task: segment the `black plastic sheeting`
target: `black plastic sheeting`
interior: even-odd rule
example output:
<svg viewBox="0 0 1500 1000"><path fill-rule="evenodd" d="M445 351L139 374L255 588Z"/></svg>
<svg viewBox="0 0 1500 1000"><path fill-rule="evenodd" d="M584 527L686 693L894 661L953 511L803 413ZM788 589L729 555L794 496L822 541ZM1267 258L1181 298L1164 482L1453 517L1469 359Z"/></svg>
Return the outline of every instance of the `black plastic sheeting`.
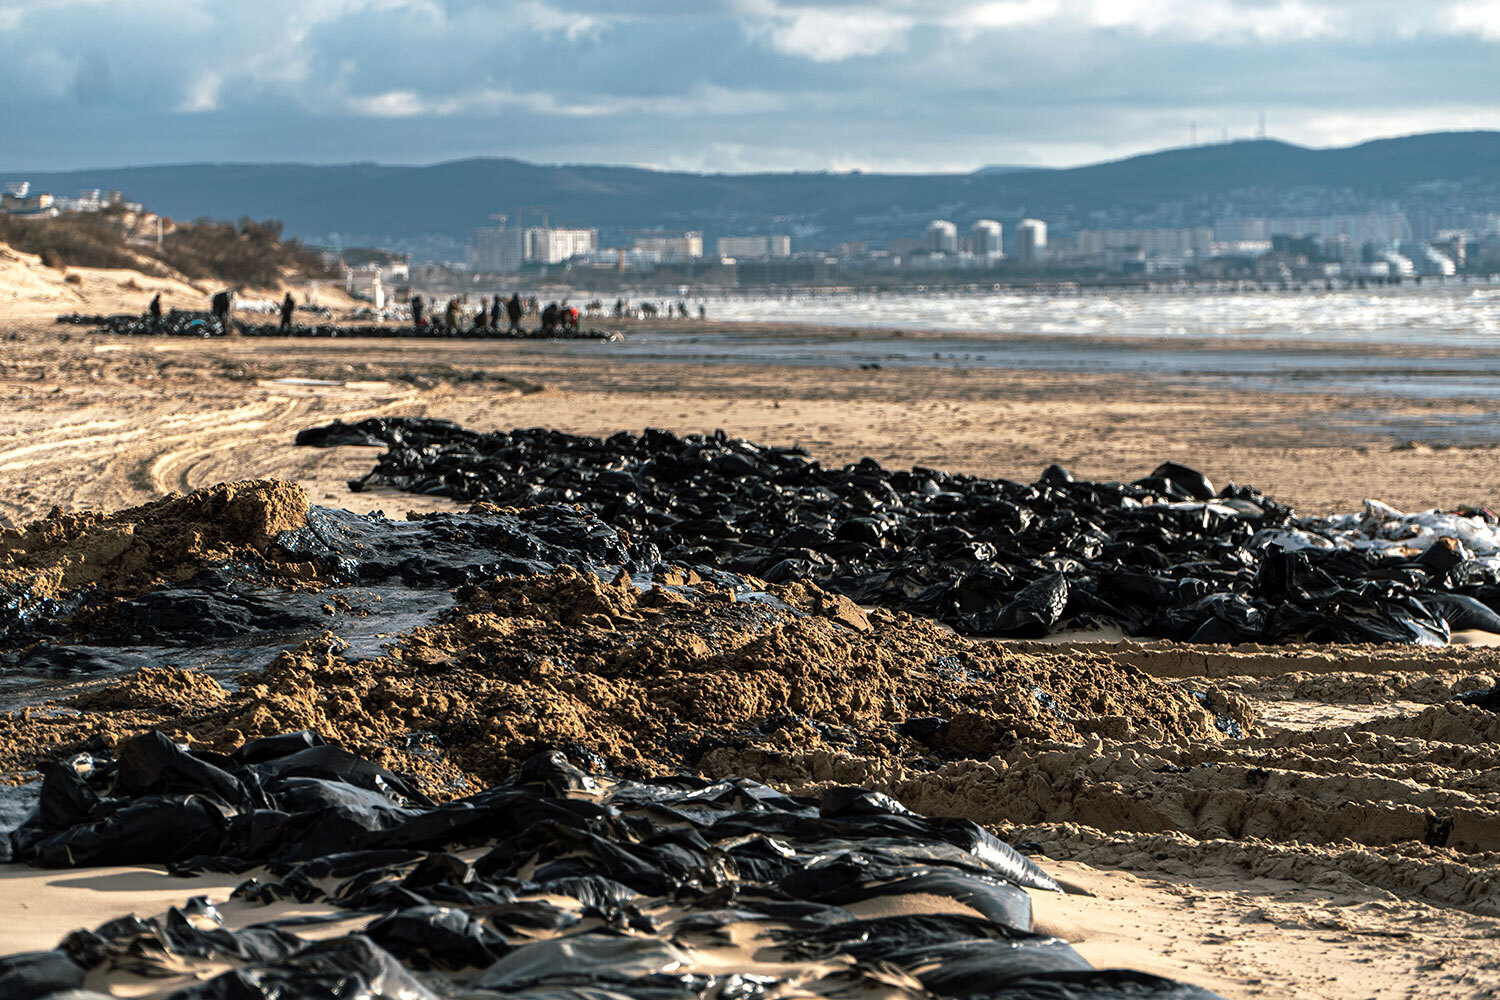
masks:
<svg viewBox="0 0 1500 1000"><path fill-rule="evenodd" d="M1491 711L1500 712L1500 682L1490 687L1457 694L1454 700L1476 707Z"/></svg>
<svg viewBox="0 0 1500 1000"><path fill-rule="evenodd" d="M581 327L575 330L559 327L548 330L541 328L517 332L466 327L451 331L439 326L344 325L332 323L294 324L289 332L282 330L278 322L253 322L235 318L232 322L236 335L247 337L479 339L508 340L617 340L623 336L617 331ZM92 315L70 314L57 317L56 322L67 325L91 326L110 334L140 336L221 337L227 334L218 319L210 312L172 310L157 323L142 315Z"/></svg>
<svg viewBox="0 0 1500 1000"><path fill-rule="evenodd" d="M399 776L303 732L251 742L228 755L184 750L154 731L122 744L117 760L58 763L46 770L40 803L11 839L17 859L38 866L168 863L177 872L265 870L233 892L239 904L316 903L362 918L325 940L307 941L297 931L326 925L325 918L291 916L232 929L202 896L158 919L125 918L69 935L56 950L0 958L0 997L33 1000L80 989L90 973L122 972L162 980L172 1000L297 1000L519 997L537 1000L742 1000L791 992L826 996L1001 997L1022 1000L1212 1000L1212 993L1139 972L1093 970L1065 941L1032 932L1029 889L1058 889L1035 864L970 821L918 817L880 793L835 787L817 799L788 796L753 781L685 778L624 782L579 771L557 753L532 758L509 780L469 798L435 805ZM887 913L861 920L848 907L913 894L949 900L958 915ZM722 953L701 962L702 951L730 945L734 927L751 930L761 964L726 972Z"/></svg>
<svg viewBox="0 0 1500 1000"><path fill-rule="evenodd" d="M431 419L374 418L304 430L296 439L303 445L386 444L388 451L353 490L376 486L511 506L552 503L581 504L637 539L653 542L669 562L710 565L776 582L807 578L862 603L889 606L940 619L967 634L1036 638L1064 629L1116 625L1130 635L1202 642L1447 643L1452 629L1500 624L1500 581L1495 572L1423 557L1395 558L1374 552L1324 549L1291 550L1254 542L1257 531L1298 526L1292 510L1250 487L1215 488L1201 473L1169 462L1135 483L1082 481L1053 465L1034 484L950 474L925 468L891 472L870 459L838 469L825 468L801 449L768 447L723 435L680 437L659 429L598 439L539 429L483 434Z"/></svg>

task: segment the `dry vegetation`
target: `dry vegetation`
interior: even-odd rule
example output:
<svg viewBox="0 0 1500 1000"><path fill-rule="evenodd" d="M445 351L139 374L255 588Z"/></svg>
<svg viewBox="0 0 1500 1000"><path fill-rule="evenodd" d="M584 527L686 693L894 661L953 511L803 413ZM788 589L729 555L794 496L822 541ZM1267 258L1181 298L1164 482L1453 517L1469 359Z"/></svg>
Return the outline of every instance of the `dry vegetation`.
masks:
<svg viewBox="0 0 1500 1000"><path fill-rule="evenodd" d="M131 268L159 276L177 273L190 279L211 278L240 286L272 287L290 275L320 278L333 276L318 255L294 239L282 240L283 224L277 220L256 221L246 217L234 223L202 218L188 224L170 224L160 246L145 240L131 241L141 221L118 208L102 212L69 214L50 220L19 220L0 215L0 241L20 251L36 254L51 267Z"/></svg>

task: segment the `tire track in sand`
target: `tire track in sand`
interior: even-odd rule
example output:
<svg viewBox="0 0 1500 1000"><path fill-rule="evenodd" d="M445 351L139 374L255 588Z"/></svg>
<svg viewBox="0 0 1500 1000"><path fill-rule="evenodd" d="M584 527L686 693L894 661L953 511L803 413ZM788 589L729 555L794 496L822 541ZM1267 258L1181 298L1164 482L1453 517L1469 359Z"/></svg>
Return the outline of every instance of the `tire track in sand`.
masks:
<svg viewBox="0 0 1500 1000"><path fill-rule="evenodd" d="M108 509L135 505L173 491L187 491L222 480L287 475L289 467L310 463L290 461L276 452L292 447L292 436L305 425L334 418L356 420L392 412L423 413L429 397L442 394L441 390L410 386L372 398L370 392L338 386L292 394L275 392L248 399L242 395L202 402L191 412L182 412L180 400L146 401L136 420L91 420L52 429L31 427L0 439L0 474L26 487L0 500L0 513L13 522L36 514L36 497L45 497L45 504L81 509Z"/></svg>

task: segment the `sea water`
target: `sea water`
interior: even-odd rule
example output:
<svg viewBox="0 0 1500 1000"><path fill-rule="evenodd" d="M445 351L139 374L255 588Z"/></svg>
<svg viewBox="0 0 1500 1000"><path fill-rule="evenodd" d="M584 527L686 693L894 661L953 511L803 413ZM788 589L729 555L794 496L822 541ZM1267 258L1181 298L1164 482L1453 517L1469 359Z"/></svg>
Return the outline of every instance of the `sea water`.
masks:
<svg viewBox="0 0 1500 1000"><path fill-rule="evenodd" d="M1500 346L1500 283L1485 278L1467 282L1428 283L1358 289L1253 292L1130 288L1094 289L1022 289L982 292L907 292L799 291L776 295L732 295L705 301L711 318L720 320L797 322L856 328L923 330L1023 336L1158 337L1256 339L1296 339L1391 344L1444 344L1454 346Z"/></svg>

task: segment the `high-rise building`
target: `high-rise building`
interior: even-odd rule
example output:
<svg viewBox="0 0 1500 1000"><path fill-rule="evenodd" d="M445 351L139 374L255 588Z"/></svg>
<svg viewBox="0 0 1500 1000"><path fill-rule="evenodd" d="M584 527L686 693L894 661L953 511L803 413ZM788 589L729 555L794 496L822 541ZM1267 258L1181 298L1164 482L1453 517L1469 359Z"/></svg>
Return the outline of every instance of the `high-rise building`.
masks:
<svg viewBox="0 0 1500 1000"><path fill-rule="evenodd" d="M771 258L782 258L790 256L790 237L785 235L771 235L767 236L741 236L719 237L716 242L717 254L722 257L750 259Z"/></svg>
<svg viewBox="0 0 1500 1000"><path fill-rule="evenodd" d="M545 264L556 264L591 253L598 248L597 229L561 229L546 227L530 227L525 230L525 256L527 261Z"/></svg>
<svg viewBox="0 0 1500 1000"><path fill-rule="evenodd" d="M639 237L634 240L634 249L638 252L657 255L662 262L693 260L703 257L703 241L702 232L684 232L679 236L659 236Z"/></svg>
<svg viewBox="0 0 1500 1000"><path fill-rule="evenodd" d="M598 248L597 229L567 229L547 227L509 227L502 216L498 227L476 229L471 243L470 258L474 270L482 272L516 273L525 263L556 264L591 253Z"/></svg>
<svg viewBox="0 0 1500 1000"><path fill-rule="evenodd" d="M995 220L983 219L974 223L970 235L972 252L977 256L996 258L1002 256L1002 225Z"/></svg>
<svg viewBox="0 0 1500 1000"><path fill-rule="evenodd" d="M1039 265L1045 263L1047 256L1047 227L1044 221L1033 219L1022 219L1017 227L1017 255L1022 264Z"/></svg>
<svg viewBox="0 0 1500 1000"><path fill-rule="evenodd" d="M926 229L926 247L930 252L939 253L956 253L958 249L957 227L953 222L939 219L929 223Z"/></svg>
<svg viewBox="0 0 1500 1000"><path fill-rule="evenodd" d="M502 226L476 229L474 233L472 244L472 263L475 270L481 272L514 273L519 271L525 260L524 243L524 230L515 227Z"/></svg>

